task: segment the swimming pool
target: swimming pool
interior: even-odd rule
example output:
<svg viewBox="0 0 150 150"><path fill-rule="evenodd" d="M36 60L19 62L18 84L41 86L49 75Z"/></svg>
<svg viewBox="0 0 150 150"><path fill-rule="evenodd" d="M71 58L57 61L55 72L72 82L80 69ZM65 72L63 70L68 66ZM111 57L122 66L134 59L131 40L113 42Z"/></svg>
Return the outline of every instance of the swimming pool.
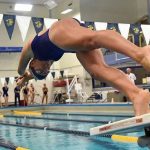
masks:
<svg viewBox="0 0 150 150"><path fill-rule="evenodd" d="M49 131L49 130L20 127L19 128L19 124L26 124L36 126L36 125L41 126L49 126L49 127L62 129L71 130L83 131L88 132L91 127L102 125L104 123L92 123L93 120L94 121L114 121L124 119L128 117L124 116L124 117L119 116L99 115L79 115L55 114L47 113L42 115L40 119L35 117L32 118L20 117L19 118L12 115L8 117L7 116L1 121L8 123L13 123L18 124L18 126L10 126L0 125L0 137L1 137L9 141L10 141L16 145L31 149L32 150L86 150L130 150L128 149L137 150L141 150L139 149L145 150L149 148L141 148L136 144L121 143L117 142L112 142L111 139L107 138L99 137L90 137L64 133L63 132ZM134 133L130 133L129 135L135 136L139 136L143 134L145 134L141 132L138 132ZM57 120L51 120L47 118L54 118ZM80 122L80 120L86 120L87 122ZM0 147L0 150L5 150L4 148ZM88 120L92 121L88 123ZM41 118L43 117L44 119ZM65 121L62 120L64 119Z"/></svg>

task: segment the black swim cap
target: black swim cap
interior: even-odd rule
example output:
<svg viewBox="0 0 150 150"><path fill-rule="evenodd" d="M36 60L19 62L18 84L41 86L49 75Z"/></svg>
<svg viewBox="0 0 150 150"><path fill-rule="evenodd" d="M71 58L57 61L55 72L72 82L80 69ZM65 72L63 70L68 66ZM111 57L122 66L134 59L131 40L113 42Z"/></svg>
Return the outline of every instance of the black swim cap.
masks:
<svg viewBox="0 0 150 150"><path fill-rule="evenodd" d="M29 64L29 71L34 78L34 79L38 80L42 80L46 78L49 73L49 70L41 69L43 70L37 70L33 67L35 66L31 64L34 63L35 59L32 59Z"/></svg>
<svg viewBox="0 0 150 150"><path fill-rule="evenodd" d="M38 70L38 71L31 67L30 66L29 71L32 75L34 78L34 79L38 80L42 80L46 78L48 74L48 73L45 75L41 75L41 71Z"/></svg>

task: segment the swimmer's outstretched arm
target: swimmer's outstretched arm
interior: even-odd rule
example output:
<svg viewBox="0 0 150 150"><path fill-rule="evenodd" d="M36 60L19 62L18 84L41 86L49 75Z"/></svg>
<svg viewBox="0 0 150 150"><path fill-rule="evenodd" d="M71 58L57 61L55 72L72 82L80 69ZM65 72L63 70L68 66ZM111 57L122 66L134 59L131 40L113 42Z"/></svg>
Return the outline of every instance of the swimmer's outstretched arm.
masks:
<svg viewBox="0 0 150 150"><path fill-rule="evenodd" d="M18 72L20 76L16 81L17 81L17 85L22 86L31 79L33 79L33 77L30 72L26 70L26 68L28 64L31 59L32 57L33 59L33 54L31 49L31 45L30 42L31 44L30 40L23 48L21 54L18 67Z"/></svg>
<svg viewBox="0 0 150 150"><path fill-rule="evenodd" d="M31 59L32 57L33 59L33 54L31 49L31 45L30 42L31 44L30 40L23 48L21 54L19 62L18 71L19 75L21 75L21 76L25 74L25 71L28 64Z"/></svg>

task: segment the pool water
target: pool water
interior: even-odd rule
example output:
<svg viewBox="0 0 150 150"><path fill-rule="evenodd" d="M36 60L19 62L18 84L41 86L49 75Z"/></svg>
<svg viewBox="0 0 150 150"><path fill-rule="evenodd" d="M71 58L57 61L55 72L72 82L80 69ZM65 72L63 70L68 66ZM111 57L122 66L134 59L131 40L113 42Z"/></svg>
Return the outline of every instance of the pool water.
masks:
<svg viewBox="0 0 150 150"><path fill-rule="evenodd" d="M120 143L116 142L112 142L111 139L107 138L97 137L87 137L79 136L71 134L66 134L61 132L47 131L43 130L18 127L0 125L0 137L4 138L5 140L10 141L16 145L31 149L32 150L131 150L129 149L136 150L148 150L148 148L141 148L136 144ZM91 128L102 124L98 123L87 123L83 122L63 121L44 120L32 119L17 118L13 117L15 118L6 118L2 121L7 121L17 123L28 123L33 125L37 125L55 127L65 129L74 130L85 131L89 131L90 127ZM115 120L126 119L123 117L124 118L105 116L78 116L72 115L74 116L60 115L62 116L54 115L44 115L44 116L56 118L56 117L61 118L75 119L102 120L106 121L106 120L110 121ZM145 134L141 132L137 132L139 133L136 133L128 134L134 136L139 136L143 134ZM0 150L7 150L1 147L0 147Z"/></svg>

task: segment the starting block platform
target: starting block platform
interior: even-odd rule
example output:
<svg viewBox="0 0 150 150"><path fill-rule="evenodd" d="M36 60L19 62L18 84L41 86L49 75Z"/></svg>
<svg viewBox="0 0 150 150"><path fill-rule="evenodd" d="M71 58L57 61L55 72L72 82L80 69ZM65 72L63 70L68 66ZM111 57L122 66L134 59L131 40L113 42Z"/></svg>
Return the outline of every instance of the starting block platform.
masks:
<svg viewBox="0 0 150 150"><path fill-rule="evenodd" d="M145 114L140 116L134 117L127 119L123 119L125 120L118 121L104 125L96 127L90 129L90 133L91 137L93 135L99 135L114 134L118 133L118 134L122 133L126 133L135 132L139 130L144 131L145 131L145 136L146 136L150 137L150 112L149 114Z"/></svg>

